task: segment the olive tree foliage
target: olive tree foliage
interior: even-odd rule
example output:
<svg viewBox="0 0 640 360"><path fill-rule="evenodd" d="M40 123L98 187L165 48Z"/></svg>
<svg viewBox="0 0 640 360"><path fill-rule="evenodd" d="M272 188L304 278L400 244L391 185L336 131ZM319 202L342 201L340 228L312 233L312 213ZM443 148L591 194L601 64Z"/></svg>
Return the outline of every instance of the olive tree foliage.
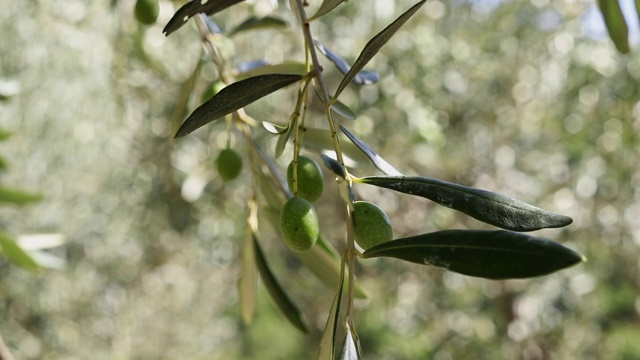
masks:
<svg viewBox="0 0 640 360"><path fill-rule="evenodd" d="M177 31L190 31L183 25L194 21L203 44L203 56L182 88L181 99L188 99L205 63L213 64L217 78L199 105L190 112L187 100L178 103L174 123L176 142L187 136L202 136L204 131L224 132L227 138L224 159L218 158L217 167L222 180L231 181L240 174L251 177L243 249L239 258L242 272L239 282L239 303L244 323L250 324L255 314L257 301L257 279L260 278L285 318L303 333L309 328L304 312L289 293L294 284L283 283L269 265L281 254L266 251L261 235L268 226L280 231L282 240L310 273L335 291L317 353L317 359L359 359L363 352L358 338L354 300L367 296L357 281L357 263L382 257L431 266L470 276L497 280L535 277L549 274L584 261L585 257L555 241L526 233L547 228L559 228L571 224L572 218L545 210L499 193L423 176L404 176L401 165L394 166L350 129L359 116L341 96L348 87L381 86L379 74L368 66L378 53L428 1L418 1L381 29L374 29L358 54L345 54L356 59L351 63L332 50L331 39L318 38L313 25L331 18L333 10L339 6L363 6L338 0L326 0L316 4L301 0L290 0L287 8L298 23L292 25L298 34L300 47L280 63L270 63L263 59L233 65L226 48L236 34L269 31L283 31L288 24L277 16L251 17L226 32L208 16L231 11L244 2L236 0L203 1L191 1L179 8L162 31L170 38ZM394 239L391 230L394 218L389 219L377 206L371 208L374 213L359 213L359 187L368 186L426 199L503 230L448 229ZM322 174L328 174L337 190L333 194L343 214L344 230L335 240L327 238L313 204L322 192ZM267 112L253 113L250 106L262 98L285 92L291 98L288 120L274 118ZM336 85L326 78L325 58L343 75ZM366 161L374 166L375 172L362 174L360 169ZM286 176L278 164L279 157L290 163ZM273 137L274 148L264 148L264 135ZM231 134L237 134L241 141L231 146ZM323 124L309 120L319 116L325 119ZM248 170L241 174L242 164L248 164ZM389 236L371 239L388 231ZM310 164L306 170L301 163Z"/></svg>

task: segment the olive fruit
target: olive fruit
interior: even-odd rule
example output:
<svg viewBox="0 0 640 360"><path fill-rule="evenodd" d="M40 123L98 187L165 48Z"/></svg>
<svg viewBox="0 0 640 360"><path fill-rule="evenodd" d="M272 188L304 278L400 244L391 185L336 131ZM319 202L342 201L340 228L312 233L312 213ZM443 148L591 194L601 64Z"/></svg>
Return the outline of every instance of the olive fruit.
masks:
<svg viewBox="0 0 640 360"><path fill-rule="evenodd" d="M205 102L209 100L227 85L221 81L217 81L212 84L208 86L202 94L201 98L201 102Z"/></svg>
<svg viewBox="0 0 640 360"><path fill-rule="evenodd" d="M299 197L293 197L287 201L282 209L280 216L280 226L283 239L286 245L293 250L301 252L310 249L315 243L319 235L319 224L316 212L312 204L303 198Z"/></svg>
<svg viewBox="0 0 640 360"><path fill-rule="evenodd" d="M364 201L358 201L354 203L354 210L353 214L354 220L355 240L362 248L366 250L376 245L389 241L393 239L393 234L390 220L383 210L376 205L372 203Z"/></svg>
<svg viewBox="0 0 640 360"><path fill-rule="evenodd" d="M314 202L320 197L323 191L323 186L324 182L321 169L316 161L308 157L302 155L297 158L297 195L309 201ZM293 160L287 168L287 177L289 189L293 192Z"/></svg>
<svg viewBox="0 0 640 360"><path fill-rule="evenodd" d="M229 181L235 179L239 174L242 168L242 159L238 153L232 149L226 148L220 152L216 160L217 171L221 177L224 181Z"/></svg>
<svg viewBox="0 0 640 360"><path fill-rule="evenodd" d="M139 23L143 24L148 25L155 23L159 13L159 5L158 0L137 0L134 10L135 17Z"/></svg>

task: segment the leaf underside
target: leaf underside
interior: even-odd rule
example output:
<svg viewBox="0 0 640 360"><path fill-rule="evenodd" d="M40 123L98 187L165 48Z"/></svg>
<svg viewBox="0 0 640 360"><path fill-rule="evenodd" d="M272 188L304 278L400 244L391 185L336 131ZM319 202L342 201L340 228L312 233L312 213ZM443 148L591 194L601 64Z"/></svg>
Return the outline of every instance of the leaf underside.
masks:
<svg viewBox="0 0 640 360"><path fill-rule="evenodd" d="M167 36L182 27L190 18L199 13L203 13L210 16L223 10L245 0L210 0L202 4L202 2L198 0L194 0L187 3L177 10L174 15L167 24L163 30L163 34Z"/></svg>
<svg viewBox="0 0 640 360"><path fill-rule="evenodd" d="M364 252L363 258L391 257L415 263L440 267L455 272L471 276L493 279L526 278L544 275L572 266L586 260L583 256L551 240L503 230L486 231L478 230L446 230L395 240L373 247Z"/></svg>
<svg viewBox="0 0 640 360"><path fill-rule="evenodd" d="M252 77L242 80L229 85L224 88L209 100L194 110L192 114L187 118L178 131L175 137L182 137L207 124L212 121L216 120L254 102L259 99L280 89L301 80L304 76L296 74L269 74Z"/></svg>
<svg viewBox="0 0 640 360"><path fill-rule="evenodd" d="M553 213L507 196L500 194L425 177L411 176L373 176L360 179L356 181L389 189L408 194L423 197L442 205L464 213L481 221L502 228L515 231L531 231L546 228L555 228L569 225L573 220L569 217Z"/></svg>
<svg viewBox="0 0 640 360"><path fill-rule="evenodd" d="M401 176L402 174L390 164L379 155L369 146L364 142L357 137L352 133L345 127L339 123L340 130L350 139L352 143L360 149L374 165L377 168L383 173L387 175L397 176Z"/></svg>
<svg viewBox="0 0 640 360"><path fill-rule="evenodd" d="M346 75L350 71L351 67L347 61L331 50L324 45L316 41L315 45L323 55L325 55L328 59L332 61L339 71ZM352 80L355 84L362 85L371 85L377 83L379 80L379 76L376 72L367 70L362 70L356 74Z"/></svg>
<svg viewBox="0 0 640 360"><path fill-rule="evenodd" d="M347 0L324 0L322 4L320 6L317 11L308 21L312 21L324 15L329 12L337 6L342 3L346 1Z"/></svg>

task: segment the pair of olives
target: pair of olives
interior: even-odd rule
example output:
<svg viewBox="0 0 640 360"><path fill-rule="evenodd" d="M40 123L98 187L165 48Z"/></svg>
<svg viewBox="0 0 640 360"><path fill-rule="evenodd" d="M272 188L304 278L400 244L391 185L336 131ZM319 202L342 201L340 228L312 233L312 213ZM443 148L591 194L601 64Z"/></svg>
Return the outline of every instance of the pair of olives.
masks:
<svg viewBox="0 0 640 360"><path fill-rule="evenodd" d="M293 250L298 251L306 251L314 245L319 235L319 223L317 214L311 202L319 198L323 189L323 182L322 173L317 163L313 160L301 155L298 159L297 186L297 195L288 200L281 212L281 230L285 244ZM354 205L353 217L356 242L365 250L379 244L392 240L393 234L390 220L383 210L374 204L364 201L356 201ZM288 166L287 175L289 186L293 191L293 163Z"/></svg>
<svg viewBox="0 0 640 360"><path fill-rule="evenodd" d="M284 242L291 249L297 251L305 251L311 248L315 243L319 236L319 224L318 217L312 202L318 200L323 192L324 182L321 170L319 166L313 159L302 155L297 157L296 176L296 183L294 187L294 163L292 160L287 169L287 179L289 188L294 196L287 201L281 211L280 222L281 230Z"/></svg>

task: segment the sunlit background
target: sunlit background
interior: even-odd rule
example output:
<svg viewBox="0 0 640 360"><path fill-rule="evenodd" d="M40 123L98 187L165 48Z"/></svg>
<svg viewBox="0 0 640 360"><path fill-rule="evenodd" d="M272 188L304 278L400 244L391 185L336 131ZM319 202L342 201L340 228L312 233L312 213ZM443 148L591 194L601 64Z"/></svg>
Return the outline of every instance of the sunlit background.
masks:
<svg viewBox="0 0 640 360"><path fill-rule="evenodd" d="M224 124L212 124L174 142L171 121L183 85L202 55L199 34L191 23L166 38L161 30L182 2L162 1L158 23L145 28L133 19L134 0L66 1L2 1L0 15L0 90L10 95L0 101L0 127L15 134L0 145L0 153L10 165L1 177L2 184L42 193L45 200L23 208L1 206L1 224L12 236L46 234L59 245L41 252L50 267L35 274L0 260L0 334L17 359L313 359L335 290L323 286L286 249L267 220L261 222L260 235L274 272L302 309L311 327L310 335L300 334L279 312L263 287L253 325L243 325L238 306L239 249L243 239L251 181L247 168L236 182L223 183L214 172L214 158L226 144ZM423 175L504 193L575 219L567 229L538 231L588 256L588 262L548 276L527 280L495 282L392 260L362 260L357 276L370 297L357 301L356 324L366 359L640 359L640 305L640 68L638 23L631 0L621 1L630 25L631 54L619 55L608 38L594 0L430 0L367 66L382 77L377 85L347 88L341 98L359 117L343 123L404 174ZM227 30L251 15L282 17L290 28L238 34L224 44L230 68L248 60L265 59L272 63L304 59L301 37L285 1L258 0L241 3L212 18ZM412 5L413 1L349 1L311 26L315 36L351 62L368 39ZM451 228L490 228L474 220L423 200L360 185L356 187L359 198L377 203L389 214L397 237ZM344 246L344 221L339 215L340 200L327 172L328 186L318 205L324 235L340 249ZM284 124L292 111L293 92L284 90L246 109L255 119ZM188 111L201 104L201 94L218 76L209 63L196 83ZM267 153L273 155L276 139L259 127L253 133ZM341 75L324 61L329 87L337 86ZM247 154L244 140L235 133L230 142L241 154ZM353 168L356 176L377 174L372 165ZM308 120L314 125L324 125L319 111ZM283 171L290 158L288 151L277 161ZM321 1L311 1L311 14Z"/></svg>

